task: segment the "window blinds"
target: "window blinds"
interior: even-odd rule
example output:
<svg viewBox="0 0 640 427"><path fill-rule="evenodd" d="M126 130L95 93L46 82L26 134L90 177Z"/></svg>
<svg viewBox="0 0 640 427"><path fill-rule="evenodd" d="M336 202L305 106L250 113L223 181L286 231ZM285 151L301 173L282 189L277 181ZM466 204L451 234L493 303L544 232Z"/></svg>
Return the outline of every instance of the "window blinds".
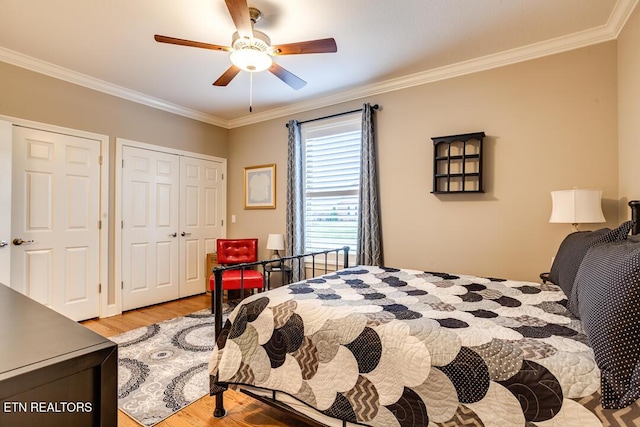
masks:
<svg viewBox="0 0 640 427"><path fill-rule="evenodd" d="M360 172L361 130L308 137L305 142L305 249L309 251L329 249L346 246L355 251L357 239L359 181Z"/></svg>

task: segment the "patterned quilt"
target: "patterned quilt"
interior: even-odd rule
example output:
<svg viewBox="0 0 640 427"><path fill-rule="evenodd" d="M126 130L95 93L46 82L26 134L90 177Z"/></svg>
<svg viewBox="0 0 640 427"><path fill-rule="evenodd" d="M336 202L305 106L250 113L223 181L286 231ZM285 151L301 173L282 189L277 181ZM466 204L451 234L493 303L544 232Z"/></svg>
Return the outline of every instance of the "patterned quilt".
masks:
<svg viewBox="0 0 640 427"><path fill-rule="evenodd" d="M597 416L576 401L597 395L600 384L599 372L579 321L567 311L565 294L554 285L380 267L359 266L248 297L236 308L223 328L210 362L210 372L214 391L231 384L244 384L286 393L326 415L350 422L374 426L472 425L499 426L602 426Z"/></svg>

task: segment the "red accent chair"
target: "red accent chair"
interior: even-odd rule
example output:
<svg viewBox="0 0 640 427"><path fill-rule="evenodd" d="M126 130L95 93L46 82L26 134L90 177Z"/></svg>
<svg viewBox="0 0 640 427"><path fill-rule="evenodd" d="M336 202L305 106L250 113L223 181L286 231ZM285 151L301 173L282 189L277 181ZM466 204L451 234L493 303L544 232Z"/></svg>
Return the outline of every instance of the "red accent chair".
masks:
<svg viewBox="0 0 640 427"><path fill-rule="evenodd" d="M248 239L217 239L217 260L220 265L227 266L237 264L248 263L257 261L258 243L258 238L252 238ZM222 275L222 290L240 290L243 298L245 289L255 289L262 290L264 287L264 277L259 271L249 268L224 271ZM215 276L211 275L209 280L212 302L212 313L214 308Z"/></svg>

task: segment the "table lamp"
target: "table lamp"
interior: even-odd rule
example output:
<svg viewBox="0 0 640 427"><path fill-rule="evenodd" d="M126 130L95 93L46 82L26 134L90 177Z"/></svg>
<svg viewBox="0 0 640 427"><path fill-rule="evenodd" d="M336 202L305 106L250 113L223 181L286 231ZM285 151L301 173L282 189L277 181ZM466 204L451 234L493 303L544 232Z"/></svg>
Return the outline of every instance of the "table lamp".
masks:
<svg viewBox="0 0 640 427"><path fill-rule="evenodd" d="M581 189L576 188L568 190L563 190L551 191L552 203L552 211L549 223L567 223L572 224L572 232L578 231L579 224L586 223L602 223L606 221L602 212L601 203L602 190L596 189Z"/></svg>
<svg viewBox="0 0 640 427"><path fill-rule="evenodd" d="M282 234L269 234L266 247L269 250L273 250L274 252L272 259L279 259L280 257L279 250L285 250L284 237ZM280 267L280 261L272 263L275 267Z"/></svg>

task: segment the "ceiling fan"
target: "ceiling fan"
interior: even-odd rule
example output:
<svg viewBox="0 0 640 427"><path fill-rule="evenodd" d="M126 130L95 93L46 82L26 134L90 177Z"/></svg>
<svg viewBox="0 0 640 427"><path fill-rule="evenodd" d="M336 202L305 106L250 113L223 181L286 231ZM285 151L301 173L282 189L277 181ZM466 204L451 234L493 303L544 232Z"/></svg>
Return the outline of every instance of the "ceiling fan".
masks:
<svg viewBox="0 0 640 427"><path fill-rule="evenodd" d="M306 85L305 81L274 62L272 58L282 55L321 53L330 53L337 52L337 45L333 38L320 39L272 46L269 37L264 33L254 29L253 25L261 19L262 14L258 9L248 6L246 0L224 0L237 30L232 37L231 46L223 46L171 37L159 35L154 36L155 40L159 42L229 52L232 65L212 84L216 86L227 86L240 71L257 72L267 70L294 89L298 90Z"/></svg>

